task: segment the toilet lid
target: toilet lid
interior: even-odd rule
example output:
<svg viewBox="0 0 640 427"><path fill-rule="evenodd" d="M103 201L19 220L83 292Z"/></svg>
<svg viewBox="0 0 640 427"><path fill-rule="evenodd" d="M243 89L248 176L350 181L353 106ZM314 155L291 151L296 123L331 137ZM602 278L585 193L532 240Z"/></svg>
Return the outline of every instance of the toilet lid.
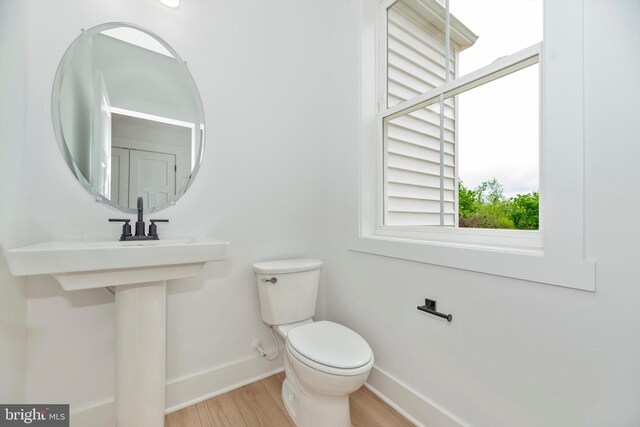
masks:
<svg viewBox="0 0 640 427"><path fill-rule="evenodd" d="M294 328L288 333L287 340L290 346L299 353L310 360L326 366L343 369L352 369L361 367L372 361L372 351L367 342L359 335L347 327L328 321L319 321Z"/></svg>

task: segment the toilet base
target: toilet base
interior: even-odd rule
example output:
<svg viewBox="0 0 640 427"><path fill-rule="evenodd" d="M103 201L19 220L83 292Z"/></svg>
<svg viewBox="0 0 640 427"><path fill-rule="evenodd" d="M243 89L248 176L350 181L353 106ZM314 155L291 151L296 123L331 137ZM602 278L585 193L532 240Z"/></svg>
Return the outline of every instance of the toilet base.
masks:
<svg viewBox="0 0 640 427"><path fill-rule="evenodd" d="M284 405L297 427L352 427L350 418L349 393L327 394L313 392L302 386L291 363L290 354L285 354L285 379L282 386L281 394ZM363 384L366 374L361 380ZM356 391L352 389L348 391Z"/></svg>
<svg viewBox="0 0 640 427"><path fill-rule="evenodd" d="M289 379L285 379L283 383L281 394L286 409L289 415L298 427L324 427L328 426L337 427L352 427L350 416L349 401L348 396L324 396L315 394L310 395L300 390L296 390Z"/></svg>

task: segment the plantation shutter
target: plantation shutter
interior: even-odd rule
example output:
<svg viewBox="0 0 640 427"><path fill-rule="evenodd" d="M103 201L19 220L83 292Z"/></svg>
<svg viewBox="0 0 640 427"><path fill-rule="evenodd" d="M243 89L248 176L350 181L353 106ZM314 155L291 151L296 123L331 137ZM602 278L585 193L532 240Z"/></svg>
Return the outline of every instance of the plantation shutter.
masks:
<svg viewBox="0 0 640 427"><path fill-rule="evenodd" d="M443 113L444 129L443 180L441 177L440 104L436 103L411 113L386 121L385 126L385 225L423 226L432 225L454 226L456 222L455 119L455 98L445 99ZM411 2L400 1L388 10L388 29L387 108L443 85L445 80L444 34L412 9ZM453 49L450 53L450 80L455 77L455 54ZM443 189L441 204L441 184Z"/></svg>

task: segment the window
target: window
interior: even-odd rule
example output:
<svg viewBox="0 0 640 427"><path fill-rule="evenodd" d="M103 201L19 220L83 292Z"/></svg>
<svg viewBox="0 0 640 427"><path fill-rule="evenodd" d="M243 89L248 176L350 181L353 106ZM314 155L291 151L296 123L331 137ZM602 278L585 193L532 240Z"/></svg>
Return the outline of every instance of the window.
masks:
<svg viewBox="0 0 640 427"><path fill-rule="evenodd" d="M442 238L456 241L542 248L539 226L540 163L539 70L542 30L542 0L523 0L511 2L480 0L447 0L444 6L436 0L397 0L383 4L381 30L384 53L380 55L379 108L378 117L383 149L381 214L379 221L379 234L434 238L434 231ZM463 228L529 230L525 233L509 232L488 236L488 230L461 230ZM472 24L483 32L475 35ZM460 20L452 11L459 11Z"/></svg>
<svg viewBox="0 0 640 427"><path fill-rule="evenodd" d="M361 3L361 66L359 198L353 209L357 214L347 246L353 251L594 292L595 288L595 262L585 258L584 137L584 0L568 2L544 0L544 38L540 35L541 19L531 19L540 13L540 1L450 0L449 33L447 38L446 4L428 0L383 0ZM461 178L467 188L474 188L473 169L492 173L498 167L477 162L472 143L502 155L508 147L486 136L517 134L526 138L537 131L520 132L523 127L538 128L537 145L518 139L518 145L527 149L512 149L505 158L515 171L533 167L534 173L508 183L498 176L506 191L517 193L539 186L539 228L511 230L460 227L457 211L463 208L456 179ZM400 218L387 215L388 191L399 198L392 200L396 209L404 209L416 199L421 209L406 216L419 225L388 224ZM526 78L538 81L506 91L494 89L511 81ZM503 117L506 111L529 120L524 124ZM424 45L422 51L409 46L410 40L421 40ZM420 144L408 144L401 139L411 134ZM420 123L420 132L406 128ZM490 109L486 97L496 98ZM397 156L388 157L388 146ZM533 102L514 103L534 97ZM417 170L401 170L406 165ZM449 43L449 56L443 55ZM430 49L434 54L420 55ZM501 158L489 155L489 161ZM477 176L478 183L487 177Z"/></svg>

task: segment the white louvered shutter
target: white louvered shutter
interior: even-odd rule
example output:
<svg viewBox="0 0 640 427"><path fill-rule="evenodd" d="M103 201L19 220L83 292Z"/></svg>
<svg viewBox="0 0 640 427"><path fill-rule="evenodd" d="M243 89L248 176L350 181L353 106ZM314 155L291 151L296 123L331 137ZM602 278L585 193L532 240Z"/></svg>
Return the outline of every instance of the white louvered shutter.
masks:
<svg viewBox="0 0 640 427"><path fill-rule="evenodd" d="M455 98L445 99L444 110L444 203L441 204L440 185L440 106L438 102L409 114L386 121L385 130L386 163L385 168L385 211L384 224L393 226L404 225L440 225L455 226L455 139ZM390 107L440 86L445 82L444 38L441 32L411 9L409 5L401 1L388 10L388 31L387 106ZM450 53L450 80L455 77L455 54L453 49Z"/></svg>

